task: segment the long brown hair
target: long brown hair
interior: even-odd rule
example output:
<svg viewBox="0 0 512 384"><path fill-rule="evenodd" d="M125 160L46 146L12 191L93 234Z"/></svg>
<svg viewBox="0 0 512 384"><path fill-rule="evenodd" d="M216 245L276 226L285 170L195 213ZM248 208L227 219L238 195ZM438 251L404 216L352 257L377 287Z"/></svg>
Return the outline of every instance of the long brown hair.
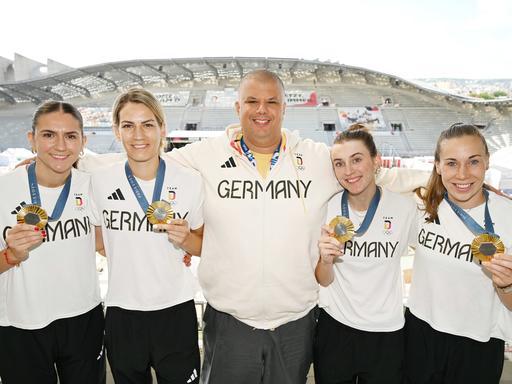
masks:
<svg viewBox="0 0 512 384"><path fill-rule="evenodd" d="M446 189L442 182L441 176L437 173L435 164L440 161L440 148L443 141L464 136L474 136L479 138L484 146L486 155L489 156L489 152L486 140L475 125L460 123L455 123L441 133L437 142L434 157L434 166L428 182L426 188L417 188L415 191L417 195L424 203L424 211L426 212L427 222L435 222L438 218L438 208L443 199L446 192Z"/></svg>

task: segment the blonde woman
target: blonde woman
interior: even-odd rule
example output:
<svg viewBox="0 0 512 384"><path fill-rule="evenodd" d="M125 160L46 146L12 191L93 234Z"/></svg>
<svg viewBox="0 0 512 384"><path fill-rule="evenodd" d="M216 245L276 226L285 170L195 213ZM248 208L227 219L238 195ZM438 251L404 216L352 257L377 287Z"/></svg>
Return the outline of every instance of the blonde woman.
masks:
<svg viewBox="0 0 512 384"><path fill-rule="evenodd" d="M113 109L113 129L116 136L122 143L128 159L93 172L93 187L96 209L96 224L101 225L109 271L105 336L109 363L116 383L151 383L151 367L155 370L158 383L197 383L199 379L199 357L196 314L194 302L195 282L190 270L182 263L183 251L198 256L201 251L203 220L202 215L202 187L200 175L160 157L161 142L165 137L165 120L162 108L152 93L142 89L132 89L120 95L115 102ZM164 223L152 225L147 211L158 201L166 201L160 213L169 217Z"/></svg>

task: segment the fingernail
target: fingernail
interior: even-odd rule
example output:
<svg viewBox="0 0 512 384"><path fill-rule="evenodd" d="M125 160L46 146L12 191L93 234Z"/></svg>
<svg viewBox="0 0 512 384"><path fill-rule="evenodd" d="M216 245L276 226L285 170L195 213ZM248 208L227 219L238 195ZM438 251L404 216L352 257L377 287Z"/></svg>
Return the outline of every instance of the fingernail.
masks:
<svg viewBox="0 0 512 384"><path fill-rule="evenodd" d="M36 232L40 230L38 229L40 228L36 227L34 229Z"/></svg>

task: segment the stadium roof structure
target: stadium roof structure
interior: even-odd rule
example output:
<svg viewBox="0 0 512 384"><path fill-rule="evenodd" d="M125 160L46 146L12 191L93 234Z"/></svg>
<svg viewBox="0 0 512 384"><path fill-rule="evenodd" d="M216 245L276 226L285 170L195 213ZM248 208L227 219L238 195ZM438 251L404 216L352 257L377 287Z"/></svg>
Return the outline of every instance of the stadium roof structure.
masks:
<svg viewBox="0 0 512 384"><path fill-rule="evenodd" d="M108 63L74 69L62 65L58 66L59 72L26 80L0 83L0 104L34 103L38 104L48 99L59 100L67 100L75 98L94 98L108 92L120 92L131 87L142 86L180 88L191 88L198 85L211 86L237 86L242 76L253 69L268 69L278 74L286 85L335 85L349 84L388 87L420 93L449 103L460 104L480 110L484 108L494 107L500 112L512 108L512 99L488 100L484 101L430 89L395 76L357 67L335 63L288 58L232 57L216 57L212 58L190 58L151 60L139 60Z"/></svg>

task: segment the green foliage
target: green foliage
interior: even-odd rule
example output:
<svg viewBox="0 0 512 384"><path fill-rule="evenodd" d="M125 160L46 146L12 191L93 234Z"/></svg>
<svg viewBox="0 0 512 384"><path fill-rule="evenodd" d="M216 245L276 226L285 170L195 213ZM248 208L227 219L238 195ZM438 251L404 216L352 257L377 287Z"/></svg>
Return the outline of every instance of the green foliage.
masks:
<svg viewBox="0 0 512 384"><path fill-rule="evenodd" d="M496 91L491 93L485 92L478 93L472 92L470 94L471 97L480 98L485 100L489 100L497 98L502 96L506 96L508 95L506 92L502 91Z"/></svg>
<svg viewBox="0 0 512 384"><path fill-rule="evenodd" d="M507 92L500 90L501 91L497 91L493 92L493 96L497 98L497 97L501 97L504 96L504 97L508 96Z"/></svg>

